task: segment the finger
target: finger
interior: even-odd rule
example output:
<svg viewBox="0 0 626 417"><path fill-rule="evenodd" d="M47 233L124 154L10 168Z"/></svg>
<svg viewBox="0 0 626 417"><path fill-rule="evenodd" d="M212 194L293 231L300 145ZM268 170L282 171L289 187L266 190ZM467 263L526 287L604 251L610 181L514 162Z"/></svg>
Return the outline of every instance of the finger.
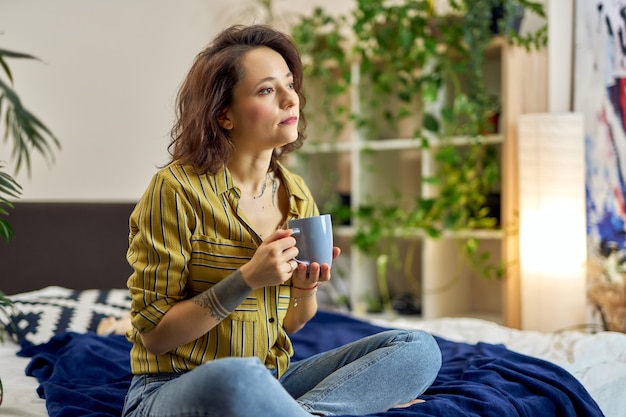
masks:
<svg viewBox="0 0 626 417"><path fill-rule="evenodd" d="M309 267L309 279L311 279L318 280L320 276L321 267L319 263L315 262L312 262Z"/></svg>
<svg viewBox="0 0 626 417"><path fill-rule="evenodd" d="M264 240L264 244L269 244L276 241L280 240L291 235L292 231L291 229L277 229Z"/></svg>
<svg viewBox="0 0 626 417"><path fill-rule="evenodd" d="M333 259L337 258L340 254L341 253L341 249L338 247L333 247L333 252L332 259Z"/></svg>
<svg viewBox="0 0 626 417"><path fill-rule="evenodd" d="M320 274L319 281L329 281L331 278L331 266L325 263L321 266L320 270Z"/></svg>
<svg viewBox="0 0 626 417"><path fill-rule="evenodd" d="M292 259L296 264L297 267L297 263L294 258L296 258L299 252L297 248L294 246L291 247L286 249L282 251L281 255L281 259L283 259L285 263L286 262L290 262Z"/></svg>
<svg viewBox="0 0 626 417"><path fill-rule="evenodd" d="M287 258L291 258L297 256L298 252L297 248L295 246L296 242L294 238L289 236L283 236L270 242L266 241L265 240L264 245L272 251L276 251L276 253L283 253ZM269 240L273 235L267 238Z"/></svg>
<svg viewBox="0 0 626 417"><path fill-rule="evenodd" d="M306 279L307 273L307 269L306 265L296 262L296 267L294 270L294 275L295 275L300 279Z"/></svg>

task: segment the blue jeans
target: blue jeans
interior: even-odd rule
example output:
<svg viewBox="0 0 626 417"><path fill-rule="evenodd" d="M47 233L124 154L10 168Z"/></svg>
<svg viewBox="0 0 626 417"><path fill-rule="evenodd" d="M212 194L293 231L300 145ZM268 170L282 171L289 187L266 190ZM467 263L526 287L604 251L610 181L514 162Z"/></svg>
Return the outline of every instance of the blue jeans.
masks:
<svg viewBox="0 0 626 417"><path fill-rule="evenodd" d="M256 358L225 358L208 362L187 373L154 375L138 375L134 377L125 401L123 417L272 417L276 416L307 417L314 415L362 415L384 411L398 404L407 402L419 396L432 384L441 366L441 353L433 337L423 331L389 330L362 339L338 348L293 363L279 380Z"/></svg>

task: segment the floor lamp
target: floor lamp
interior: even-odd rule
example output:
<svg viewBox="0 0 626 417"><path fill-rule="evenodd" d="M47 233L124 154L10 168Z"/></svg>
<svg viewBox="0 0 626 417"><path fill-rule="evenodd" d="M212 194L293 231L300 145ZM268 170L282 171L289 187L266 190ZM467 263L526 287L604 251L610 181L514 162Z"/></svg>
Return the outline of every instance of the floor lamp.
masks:
<svg viewBox="0 0 626 417"><path fill-rule="evenodd" d="M581 324L585 322L586 284L585 262L586 258L585 172L583 115L578 113L550 114L524 114L519 118L518 133L519 193L519 254L522 328L550 332Z"/></svg>

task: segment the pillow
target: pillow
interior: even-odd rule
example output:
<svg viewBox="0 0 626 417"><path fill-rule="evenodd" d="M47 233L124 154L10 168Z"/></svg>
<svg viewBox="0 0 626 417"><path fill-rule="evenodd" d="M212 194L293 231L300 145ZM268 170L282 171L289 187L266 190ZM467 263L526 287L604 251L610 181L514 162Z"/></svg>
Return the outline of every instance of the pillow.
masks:
<svg viewBox="0 0 626 417"><path fill-rule="evenodd" d="M36 345L47 342L51 337L64 332L70 332L85 333L91 331L95 332L99 323L103 318L112 317L119 318L128 314L130 306L130 298L126 289L90 290L75 290L54 286L35 291L8 296L14 302L15 310L11 318L12 324L7 326L7 331L11 334L21 343L25 342Z"/></svg>

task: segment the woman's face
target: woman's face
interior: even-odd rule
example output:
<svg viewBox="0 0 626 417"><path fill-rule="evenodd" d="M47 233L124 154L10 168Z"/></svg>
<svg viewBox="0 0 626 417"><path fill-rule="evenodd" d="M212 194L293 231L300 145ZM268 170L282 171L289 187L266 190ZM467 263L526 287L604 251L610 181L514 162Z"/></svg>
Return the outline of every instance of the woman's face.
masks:
<svg viewBox="0 0 626 417"><path fill-rule="evenodd" d="M221 120L222 126L230 131L231 138L237 150L248 149L252 151L261 151L276 148L295 141L298 136L299 98L294 88L293 76L283 57L275 51L266 47L260 47L247 52L242 58L243 77L234 88L233 95L233 102Z"/></svg>

